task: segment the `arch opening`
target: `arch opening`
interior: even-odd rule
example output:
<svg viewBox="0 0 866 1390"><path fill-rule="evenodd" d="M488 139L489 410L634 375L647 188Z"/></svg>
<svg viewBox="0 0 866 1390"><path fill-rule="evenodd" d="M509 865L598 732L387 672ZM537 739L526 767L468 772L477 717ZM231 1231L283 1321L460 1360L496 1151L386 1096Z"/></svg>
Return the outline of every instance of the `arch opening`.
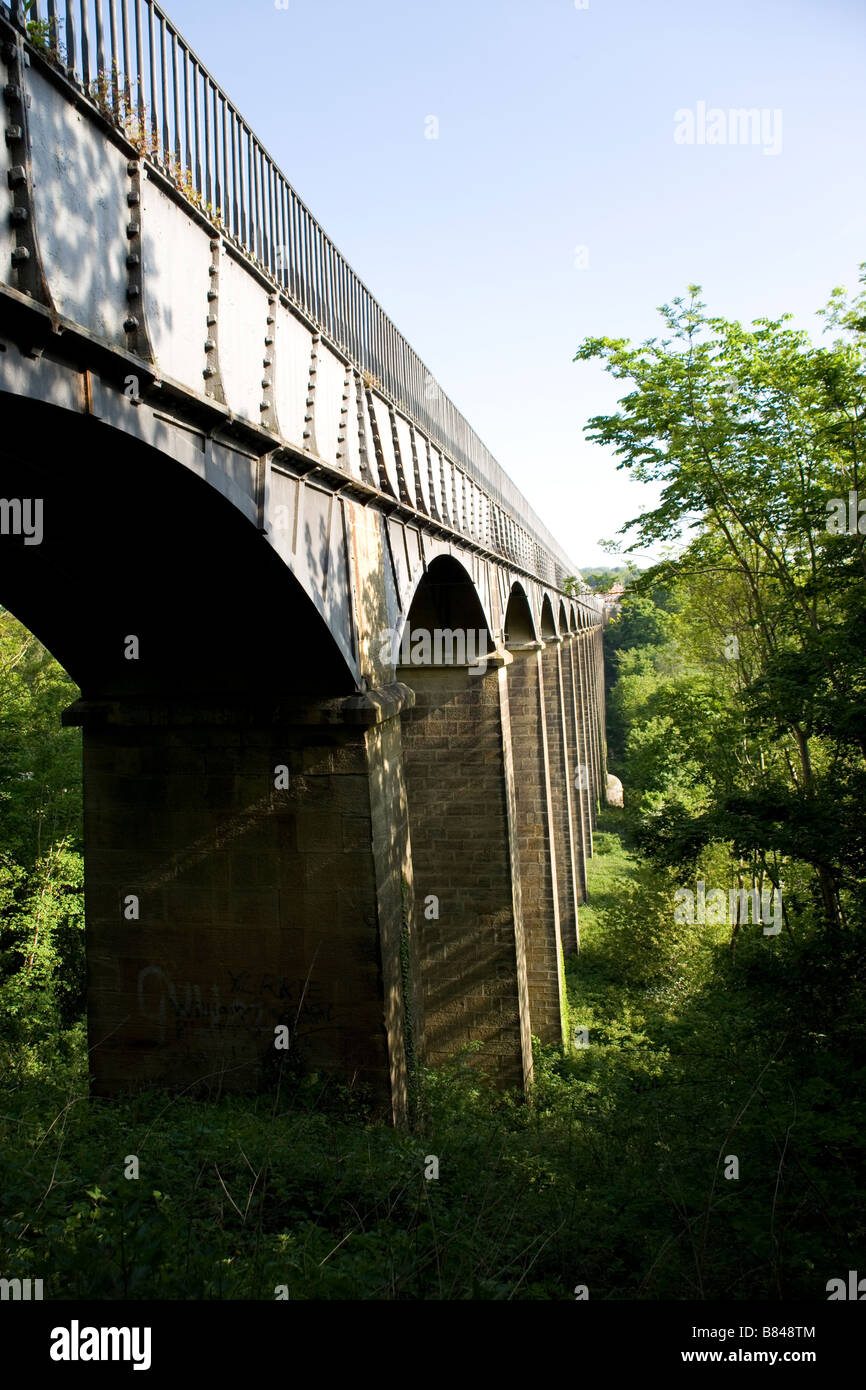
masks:
<svg viewBox="0 0 866 1390"><path fill-rule="evenodd" d="M297 579L254 526L208 481L150 446L43 402L3 401L8 423L0 450L4 496L41 502L42 534L38 545L5 535L0 550L0 600L54 655L87 698L134 696L337 696L353 692L356 682L328 627Z"/></svg>
<svg viewBox="0 0 866 1390"><path fill-rule="evenodd" d="M451 556L440 556L433 561L419 582L402 632L397 664L405 666L418 665L472 666L481 657L492 652L495 644L482 605L471 577L465 568Z"/></svg>
<svg viewBox="0 0 866 1390"><path fill-rule="evenodd" d="M531 610L527 596L521 585L515 583L512 587L504 620L503 637L506 646L522 646L535 641L536 637Z"/></svg>
<svg viewBox="0 0 866 1390"><path fill-rule="evenodd" d="M553 607L549 596L545 594L542 604L541 613L541 635L543 640L547 640L558 637L554 616Z"/></svg>

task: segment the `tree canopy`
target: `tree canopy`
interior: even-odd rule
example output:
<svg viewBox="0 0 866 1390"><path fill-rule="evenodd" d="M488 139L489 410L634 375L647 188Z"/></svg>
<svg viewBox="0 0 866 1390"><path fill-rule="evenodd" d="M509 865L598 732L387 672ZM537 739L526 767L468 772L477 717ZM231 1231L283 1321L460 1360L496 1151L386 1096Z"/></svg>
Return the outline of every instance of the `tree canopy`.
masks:
<svg viewBox="0 0 866 1390"><path fill-rule="evenodd" d="M826 928L837 929L861 919L866 858L860 808L866 788L866 493L862 498L866 408L866 291L850 299L838 288L822 313L833 340L817 344L786 317L755 320L751 327L706 314L698 285L688 295L660 308L666 333L634 347L623 339L588 338L574 360L601 359L615 378L632 384L615 414L595 416L586 427L591 440L611 447L638 480L660 486L660 501L622 527L630 552L662 544L669 556L636 579L610 636L612 648L632 646L640 625L654 657L633 653L623 671L633 684L650 681L661 659L677 677L654 696L651 715L630 732L633 756L655 738L667 748L642 792L646 848L668 862L717 839L773 877L786 859L811 866Z"/></svg>

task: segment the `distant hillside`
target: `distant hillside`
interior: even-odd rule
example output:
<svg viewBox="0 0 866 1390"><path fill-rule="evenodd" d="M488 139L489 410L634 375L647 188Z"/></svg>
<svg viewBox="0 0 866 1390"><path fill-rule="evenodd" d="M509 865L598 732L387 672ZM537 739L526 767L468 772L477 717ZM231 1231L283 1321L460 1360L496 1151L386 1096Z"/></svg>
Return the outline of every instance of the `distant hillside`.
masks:
<svg viewBox="0 0 866 1390"><path fill-rule="evenodd" d="M604 593L608 592L616 581L627 587L635 573L633 568L624 565L616 568L606 568L589 566L585 568L581 567L579 571L585 583L595 592Z"/></svg>

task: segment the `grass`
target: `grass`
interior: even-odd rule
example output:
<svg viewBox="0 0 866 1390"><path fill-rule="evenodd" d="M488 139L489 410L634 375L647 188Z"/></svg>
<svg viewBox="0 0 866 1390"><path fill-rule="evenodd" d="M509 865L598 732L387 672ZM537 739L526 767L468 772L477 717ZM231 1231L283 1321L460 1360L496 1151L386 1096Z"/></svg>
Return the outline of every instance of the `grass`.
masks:
<svg viewBox="0 0 866 1390"><path fill-rule="evenodd" d="M621 812L602 817L589 873L591 904L581 909L582 953L566 963L572 1023L589 1028L589 1045L564 1058L555 1048L536 1048L536 1087L530 1104L486 1089L460 1062L421 1077L417 1128L403 1134L372 1120L359 1096L316 1076L280 1081L271 1094L206 1102L152 1092L110 1101L89 1098L82 1029L71 1030L63 1057L20 1047L0 1057L0 1267L6 1277L43 1278L46 1298L272 1299L282 1285L294 1300L572 1300L576 1284L587 1284L591 1299L821 1298L826 1280L854 1266L863 1235L863 1102L852 1099L863 1080L862 1031L836 976L815 990L815 1011L791 1037L781 1013L788 972L803 970L787 941L743 943L734 967L723 936L672 927L671 885L633 857L620 834ZM837 997L848 1021L836 1047L827 1001ZM431 1154L439 1159L439 1179L424 1178ZM724 1176L730 1154L738 1157L739 1177Z"/></svg>

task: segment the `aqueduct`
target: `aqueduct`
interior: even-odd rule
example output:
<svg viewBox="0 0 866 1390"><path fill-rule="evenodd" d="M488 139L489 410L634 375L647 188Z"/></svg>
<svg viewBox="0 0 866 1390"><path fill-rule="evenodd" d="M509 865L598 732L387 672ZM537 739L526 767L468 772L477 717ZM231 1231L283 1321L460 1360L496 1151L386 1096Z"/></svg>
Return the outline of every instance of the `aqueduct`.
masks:
<svg viewBox="0 0 866 1390"><path fill-rule="evenodd" d="M266 1079L277 1029L285 1025L297 1064L364 1081L401 1118L411 1060L438 1064L467 1042L481 1042L480 1063L503 1085L531 1080L531 1037L564 1038L563 958L578 947L578 912L605 767L600 604L565 591L573 565L331 243L213 79L152 0L79 0L22 15L0 5L6 172L0 191L0 486L7 521L38 500L40 536L8 523L0 537L0 600L46 644L82 690L66 721L83 727L89 1042L96 1089L107 1094L141 1083L256 1088Z"/></svg>

